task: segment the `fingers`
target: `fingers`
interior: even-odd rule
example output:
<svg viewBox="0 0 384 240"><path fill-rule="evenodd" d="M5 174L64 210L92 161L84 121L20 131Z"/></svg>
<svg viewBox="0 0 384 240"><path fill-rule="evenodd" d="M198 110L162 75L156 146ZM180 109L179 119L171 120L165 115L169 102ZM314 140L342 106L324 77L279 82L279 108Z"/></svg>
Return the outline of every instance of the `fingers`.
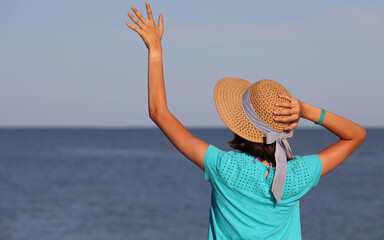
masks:
<svg viewBox="0 0 384 240"><path fill-rule="evenodd" d="M292 97L286 95L280 94L279 93L279 97L280 97L289 101L288 103L286 102L280 102L276 103L276 106L289 107L291 108L299 102L298 100Z"/></svg>
<svg viewBox="0 0 384 240"><path fill-rule="evenodd" d="M277 122L287 123L295 121L299 120L298 119L298 117L294 116L290 116L286 117L276 117L274 120Z"/></svg>
<svg viewBox="0 0 384 240"><path fill-rule="evenodd" d="M147 13L148 19L151 21L155 21L153 19L152 12L150 6L148 2L146 2Z"/></svg>
<svg viewBox="0 0 384 240"><path fill-rule="evenodd" d="M289 125L288 126L284 128L284 131L294 130L293 129L298 126L299 119L300 118L294 115L292 115L288 117L277 117L274 119L276 122L289 123Z"/></svg>
<svg viewBox="0 0 384 240"><path fill-rule="evenodd" d="M283 107L292 108L296 105L290 102L289 103L283 102L279 103L281 102L274 104L279 107Z"/></svg>
<svg viewBox="0 0 384 240"><path fill-rule="evenodd" d="M132 9L135 14L139 19L143 24L146 20L145 19L137 9L133 6L132 5Z"/></svg>
<svg viewBox="0 0 384 240"><path fill-rule="evenodd" d="M291 102L295 99L291 97L286 95L280 94L279 93L279 97L286 99Z"/></svg>
<svg viewBox="0 0 384 240"><path fill-rule="evenodd" d="M163 14L160 14L158 23L158 27L161 32L162 34L164 30L163 23Z"/></svg>
<svg viewBox="0 0 384 240"><path fill-rule="evenodd" d="M275 111L274 114L277 115L283 116L287 116L295 114L297 114L297 111L290 109L284 109L286 110Z"/></svg>
<svg viewBox="0 0 384 240"><path fill-rule="evenodd" d="M292 123L288 126L285 128L284 127L284 131L290 131L294 129L294 128L298 126L298 122L294 122Z"/></svg>
<svg viewBox="0 0 384 240"><path fill-rule="evenodd" d="M163 15L161 14L159 18L159 26L156 25L153 19L152 11L148 2L146 2L146 7L148 18L149 19L145 19L141 13L132 5L132 9L133 13L128 13L129 18L133 21L134 24L130 24L129 22L126 22L126 25L130 28L135 31L140 35L148 49L153 47L152 46L156 47L161 46L161 41L163 30Z"/></svg>
<svg viewBox="0 0 384 240"><path fill-rule="evenodd" d="M126 22L126 25L130 28L136 32L140 34L141 32L142 31L138 28L134 26L128 22Z"/></svg>
<svg viewBox="0 0 384 240"><path fill-rule="evenodd" d="M135 18L136 17L132 15L134 14L128 13L128 15L134 23L136 23L140 28L142 25L142 24L139 20Z"/></svg>
<svg viewBox="0 0 384 240"><path fill-rule="evenodd" d="M298 126L298 122L300 118L300 107L298 103L298 100L292 97L286 95L280 94L279 93L279 97L280 97L289 101L290 102L281 102L274 104L278 107L284 107L289 109L284 109L279 111L275 111L274 114L278 116L284 116L282 117L277 117L274 119L276 122L289 123L289 125L283 129L285 130L283 131L288 131L292 130L296 127Z"/></svg>

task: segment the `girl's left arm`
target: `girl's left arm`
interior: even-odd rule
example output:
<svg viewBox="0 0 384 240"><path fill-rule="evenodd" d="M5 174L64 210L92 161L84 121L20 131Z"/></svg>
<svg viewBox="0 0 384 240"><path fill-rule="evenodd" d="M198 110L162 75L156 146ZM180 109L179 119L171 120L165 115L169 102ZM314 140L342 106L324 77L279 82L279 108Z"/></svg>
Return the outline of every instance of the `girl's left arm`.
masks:
<svg viewBox="0 0 384 240"><path fill-rule="evenodd" d="M127 14L138 27L134 26L127 21L126 24L140 35L148 49L148 98L149 116L163 132L178 150L203 170L204 170L204 156L209 144L195 137L176 119L168 109L166 101L166 94L164 82L161 40L164 28L163 27L163 15L159 15L159 23L156 27L149 4L147 1L146 4L148 19L145 19L135 7L131 7L137 18L131 13Z"/></svg>

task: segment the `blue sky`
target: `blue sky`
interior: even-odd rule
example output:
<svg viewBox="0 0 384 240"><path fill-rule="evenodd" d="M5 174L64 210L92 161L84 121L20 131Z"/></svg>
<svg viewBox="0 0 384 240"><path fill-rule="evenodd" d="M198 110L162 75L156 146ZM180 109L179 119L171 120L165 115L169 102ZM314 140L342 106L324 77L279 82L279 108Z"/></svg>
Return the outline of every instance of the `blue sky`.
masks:
<svg viewBox="0 0 384 240"><path fill-rule="evenodd" d="M164 68L169 108L178 119L187 126L224 126L216 111L213 99L213 90L216 82L223 77L237 77L253 82L265 78L279 81L296 97L303 101L339 114L367 127L383 127L382 94L384 86L384 1L163 1L150 1L156 20L160 12L164 14L165 30L163 40ZM127 13L134 4L141 12L145 9L144 1L70 1L1 1L0 6L0 113L0 126L68 126L113 127L155 126L148 117L146 84L147 68L147 51L139 36L123 24L128 20ZM302 120L302 126L313 126L309 122Z"/></svg>

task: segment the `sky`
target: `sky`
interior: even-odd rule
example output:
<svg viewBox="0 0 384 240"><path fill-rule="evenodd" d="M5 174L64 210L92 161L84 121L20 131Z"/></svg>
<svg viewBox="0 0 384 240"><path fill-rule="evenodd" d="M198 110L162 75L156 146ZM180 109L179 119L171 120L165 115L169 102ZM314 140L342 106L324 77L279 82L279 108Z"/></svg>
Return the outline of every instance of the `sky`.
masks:
<svg viewBox="0 0 384 240"><path fill-rule="evenodd" d="M164 72L168 105L171 112L187 127L225 127L215 108L213 93L216 82L225 77L243 78L253 83L266 78L278 81L290 91L292 95L302 101L338 114L367 127L384 127L383 95L384 81L384 1L329 0L319 1L225 1L183 1L155 0L150 2L156 22L160 13L164 14L164 33L162 41L164 60ZM156 125L148 118L147 95L147 50L140 37L124 24L130 20L127 15L132 4L144 13L145 1L91 1L87 0L45 1L0 1L0 127L152 127ZM302 119L299 126L314 126L312 122Z"/></svg>

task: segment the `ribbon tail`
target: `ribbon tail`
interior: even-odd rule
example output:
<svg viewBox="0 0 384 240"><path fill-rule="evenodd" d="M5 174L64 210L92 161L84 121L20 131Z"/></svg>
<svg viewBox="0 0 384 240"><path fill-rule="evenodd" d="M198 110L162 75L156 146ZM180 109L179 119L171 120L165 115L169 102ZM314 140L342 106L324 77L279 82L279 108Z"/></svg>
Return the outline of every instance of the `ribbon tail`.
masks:
<svg viewBox="0 0 384 240"><path fill-rule="evenodd" d="M287 157L291 159L293 158L293 154L287 139L283 139L282 144L283 142L284 149Z"/></svg>
<svg viewBox="0 0 384 240"><path fill-rule="evenodd" d="M275 156L276 164L276 168L274 177L272 185L272 192L276 200L280 203L282 195L286 177L287 163L287 156L285 150L284 150L281 142L277 140L276 145Z"/></svg>

